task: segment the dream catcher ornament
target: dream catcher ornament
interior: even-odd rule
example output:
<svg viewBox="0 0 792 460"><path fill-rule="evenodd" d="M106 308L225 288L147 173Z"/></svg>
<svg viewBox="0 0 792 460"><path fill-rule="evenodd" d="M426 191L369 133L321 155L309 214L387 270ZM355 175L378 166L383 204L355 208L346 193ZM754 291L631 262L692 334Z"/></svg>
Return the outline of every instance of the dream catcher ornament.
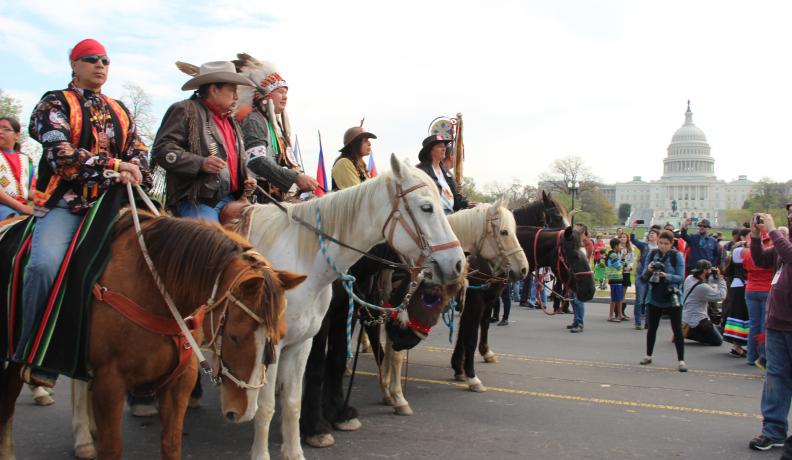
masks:
<svg viewBox="0 0 792 460"><path fill-rule="evenodd" d="M430 123L429 134L435 136L439 135L444 139L453 141L455 139L456 125L456 119L448 117L438 117Z"/></svg>

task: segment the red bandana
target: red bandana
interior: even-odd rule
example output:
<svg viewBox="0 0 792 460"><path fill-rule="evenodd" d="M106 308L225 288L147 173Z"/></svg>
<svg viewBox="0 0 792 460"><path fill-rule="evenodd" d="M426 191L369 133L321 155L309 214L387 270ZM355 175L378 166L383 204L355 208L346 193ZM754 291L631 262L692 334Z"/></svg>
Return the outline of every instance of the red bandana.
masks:
<svg viewBox="0 0 792 460"><path fill-rule="evenodd" d="M108 55L103 45L94 39L85 39L75 45L70 54L70 60L73 61L78 59L79 57L93 54L102 55Z"/></svg>

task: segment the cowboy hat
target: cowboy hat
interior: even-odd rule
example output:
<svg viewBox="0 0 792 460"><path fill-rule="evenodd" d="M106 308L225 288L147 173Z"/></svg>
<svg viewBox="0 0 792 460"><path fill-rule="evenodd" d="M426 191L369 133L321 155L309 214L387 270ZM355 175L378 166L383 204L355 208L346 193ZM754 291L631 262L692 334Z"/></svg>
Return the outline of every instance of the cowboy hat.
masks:
<svg viewBox="0 0 792 460"><path fill-rule="evenodd" d="M193 72L189 72L193 77L184 84L181 89L184 91L197 89L204 84L217 83L226 83L247 86L254 86L254 83L248 78L241 75L237 74L234 64L228 61L213 61L202 64L199 68L192 67Z"/></svg>
<svg viewBox="0 0 792 460"><path fill-rule="evenodd" d="M339 151L343 152L356 140L361 137L370 138L376 139L378 137L375 134L368 132L362 127L353 127L346 130L343 139L344 145Z"/></svg>
<svg viewBox="0 0 792 460"><path fill-rule="evenodd" d="M443 143L447 145L453 141L450 139L446 139L442 136L438 134L434 135L431 135L424 139L422 144L422 148L418 155L419 161L423 162L428 160L428 156L432 149L436 144Z"/></svg>

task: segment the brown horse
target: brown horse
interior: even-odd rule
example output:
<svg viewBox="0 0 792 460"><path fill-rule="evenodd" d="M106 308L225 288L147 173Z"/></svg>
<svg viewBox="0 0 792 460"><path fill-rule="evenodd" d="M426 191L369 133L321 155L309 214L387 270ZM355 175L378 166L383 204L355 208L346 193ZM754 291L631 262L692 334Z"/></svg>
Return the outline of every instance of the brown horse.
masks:
<svg viewBox="0 0 792 460"><path fill-rule="evenodd" d="M206 336L216 356L216 377L221 379L221 407L226 419L235 422L251 420L257 409L258 388L264 383L265 366L262 359L267 342L275 343L287 333L284 318L286 303L285 291L299 285L306 277L275 270L245 239L216 225L187 220L141 214L143 234L154 265L182 317L205 318L194 334L200 344ZM98 456L103 459L121 459L121 423L125 391L145 385L155 390L160 400L161 440L162 459L180 459L183 421L190 393L197 376L197 359L190 355L185 369L179 370L178 334L164 335L141 326L119 311L113 299L123 296L161 321L161 325L173 325L163 297L145 263L130 217L126 214L116 225L111 245L112 257L97 284L90 317L89 362L93 377L91 401L96 421ZM0 375L0 459L13 459L12 424L15 402L22 386L19 376L20 365L12 362ZM216 303L206 302L215 291L219 294Z"/></svg>

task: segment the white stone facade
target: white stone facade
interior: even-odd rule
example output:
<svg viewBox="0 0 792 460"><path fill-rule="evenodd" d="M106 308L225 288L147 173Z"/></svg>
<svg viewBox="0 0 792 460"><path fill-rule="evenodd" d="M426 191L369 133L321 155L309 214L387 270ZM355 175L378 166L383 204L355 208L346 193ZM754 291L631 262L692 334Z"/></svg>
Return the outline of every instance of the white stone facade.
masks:
<svg viewBox="0 0 792 460"><path fill-rule="evenodd" d="M677 228L688 216L697 220L707 218L714 227L727 224L722 217L724 209L740 208L751 193L754 183L741 175L736 181L727 182L716 178L714 172L714 159L710 154L710 147L703 131L693 124L689 101L683 126L676 131L667 149L667 156L663 162L663 174L660 180L646 182L635 176L633 181L606 186L603 190L617 210L622 203L631 203L631 215L627 222L642 218L646 225L671 223ZM676 210L672 209L675 201Z"/></svg>

